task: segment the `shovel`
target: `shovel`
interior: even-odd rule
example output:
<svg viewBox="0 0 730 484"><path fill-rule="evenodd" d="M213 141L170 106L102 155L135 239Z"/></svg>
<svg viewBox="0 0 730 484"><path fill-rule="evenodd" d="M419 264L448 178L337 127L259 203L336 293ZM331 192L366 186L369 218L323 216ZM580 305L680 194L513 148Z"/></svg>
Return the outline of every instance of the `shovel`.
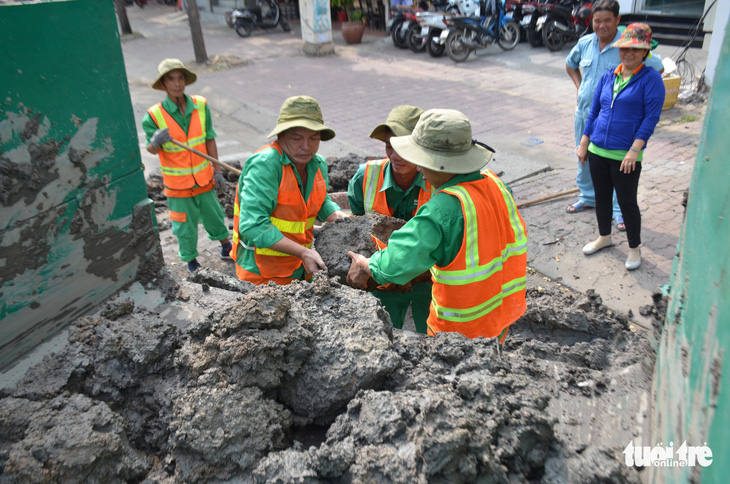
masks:
<svg viewBox="0 0 730 484"><path fill-rule="evenodd" d="M567 190L543 197L538 199L532 200L517 204L517 208L521 208L529 206L534 204L568 195L579 192L580 190L578 187L573 189Z"/></svg>
<svg viewBox="0 0 730 484"><path fill-rule="evenodd" d="M227 170L237 175L241 176L241 171L229 165L214 158L191 147L185 144L174 139L172 139L171 142L176 145L181 147L197 155L202 157L218 166Z"/></svg>

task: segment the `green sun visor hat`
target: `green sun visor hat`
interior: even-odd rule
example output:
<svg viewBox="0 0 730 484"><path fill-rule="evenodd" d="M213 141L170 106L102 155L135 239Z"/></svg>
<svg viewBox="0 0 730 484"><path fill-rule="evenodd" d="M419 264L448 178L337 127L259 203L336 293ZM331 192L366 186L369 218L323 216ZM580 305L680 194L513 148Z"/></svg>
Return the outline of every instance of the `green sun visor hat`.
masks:
<svg viewBox="0 0 730 484"><path fill-rule="evenodd" d="M169 58L162 60L158 66L158 76L152 84L152 88L158 90L165 90L162 81L163 77L168 73L174 70L180 70L184 73L186 84L187 86L195 82L197 78L196 74L192 72L178 59Z"/></svg>
<svg viewBox="0 0 730 484"><path fill-rule="evenodd" d="M385 123L379 125L371 132L370 137L385 142L386 131L390 130L394 136L406 136L411 134L424 110L417 107L406 105L400 105L392 109L389 114Z"/></svg>
<svg viewBox="0 0 730 484"><path fill-rule="evenodd" d="M400 157L414 164L434 171L455 174L465 174L479 171L486 166L492 156L492 152L472 140L471 124L467 117L459 111L447 109L432 109L423 113L410 136L392 137L390 141L393 148Z"/></svg>
<svg viewBox="0 0 730 484"><path fill-rule="evenodd" d="M285 100L281 108L277 124L273 131L266 137L271 138L289 129L293 128L300 127L320 132L322 142L335 138L335 132L323 124L323 117L322 112L318 103L314 98L307 96L293 96Z"/></svg>

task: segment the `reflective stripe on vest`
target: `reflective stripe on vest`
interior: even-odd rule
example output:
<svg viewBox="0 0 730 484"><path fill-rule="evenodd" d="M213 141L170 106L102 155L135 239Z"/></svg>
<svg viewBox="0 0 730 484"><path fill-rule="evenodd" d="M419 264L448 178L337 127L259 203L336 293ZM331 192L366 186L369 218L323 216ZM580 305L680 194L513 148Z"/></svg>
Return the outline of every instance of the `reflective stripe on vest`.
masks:
<svg viewBox="0 0 730 484"><path fill-rule="evenodd" d="M187 190L197 187L212 187L213 181L213 168L209 161L170 142L162 144L159 155L166 196L179 196L174 190ZM159 129L168 128L172 138L200 151L206 154L206 99L201 96L191 96L193 103L193 109L187 134L182 128L163 107L160 102L147 110Z"/></svg>
<svg viewBox="0 0 730 484"><path fill-rule="evenodd" d="M363 202L364 212L374 212L386 215L393 216L395 210L388 205L386 194L382 189L384 181L385 170L389 165L389 160L386 158L378 160L373 160L366 163L365 173L363 180ZM417 206L412 211L412 216L416 214L417 210L430 199L431 195L435 191L430 184L426 183L426 190L419 188L419 194Z"/></svg>
<svg viewBox="0 0 730 484"><path fill-rule="evenodd" d="M428 321L430 334L440 331L458 331L469 337L485 336L493 337L518 318L525 311L526 260L527 242L525 226L512 197L504 184L491 171L485 171L481 180L456 185L442 190L460 200L464 217L464 234L460 251L454 260L446 267L433 267L431 271L434 283L431 311ZM480 224L491 228L488 230L479 230ZM490 260L483 260L486 255Z"/></svg>

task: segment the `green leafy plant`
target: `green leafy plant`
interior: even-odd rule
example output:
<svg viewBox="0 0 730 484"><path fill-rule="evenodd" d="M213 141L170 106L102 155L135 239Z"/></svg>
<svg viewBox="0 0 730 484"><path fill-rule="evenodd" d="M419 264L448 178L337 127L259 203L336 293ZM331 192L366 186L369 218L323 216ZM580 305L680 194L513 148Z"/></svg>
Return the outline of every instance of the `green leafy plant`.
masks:
<svg viewBox="0 0 730 484"><path fill-rule="evenodd" d="M357 22L361 21L362 17L362 10L353 10L354 4L354 0L331 0L331 6L339 8L340 10L344 10L347 14L348 21L353 22Z"/></svg>
<svg viewBox="0 0 730 484"><path fill-rule="evenodd" d="M350 21L353 22L360 22L362 21L363 11L359 9L355 10L353 10L349 16Z"/></svg>

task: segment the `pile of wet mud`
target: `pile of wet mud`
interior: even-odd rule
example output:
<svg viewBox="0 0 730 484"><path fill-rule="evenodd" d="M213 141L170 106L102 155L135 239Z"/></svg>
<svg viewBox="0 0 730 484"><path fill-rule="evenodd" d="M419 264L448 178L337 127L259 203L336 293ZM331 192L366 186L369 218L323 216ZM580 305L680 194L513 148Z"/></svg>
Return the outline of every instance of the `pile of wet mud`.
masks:
<svg viewBox="0 0 730 484"><path fill-rule="evenodd" d="M345 283L347 273L350 267L351 261L346 252L351 251L369 257L378 250L372 235L386 245L392 233L400 228L406 223L404 220L372 212L369 212L361 216L353 216L327 223L314 229L314 242L313 247L321 256L331 277L337 277L339 282Z"/></svg>
<svg viewBox="0 0 730 484"><path fill-rule="evenodd" d="M349 153L348 155L337 158L327 158L328 169L329 189L330 192L346 192L348 187L349 182L355 174L360 165L375 157L368 157L357 155L353 153Z"/></svg>
<svg viewBox="0 0 730 484"><path fill-rule="evenodd" d="M386 312L374 297L319 275L310 283L256 287L209 270L201 270L193 278L180 282L175 299L151 310L122 295L93 315L82 317L71 326L67 346L28 371L20 383L0 393L0 473L4 482L211 482L219 481L252 482L639 482L636 472L623 464L621 451L634 435L642 417L641 402L650 385L652 351L646 338L629 330L629 320L604 308L598 295L578 296L555 287L528 289L528 311L512 328L503 348L493 340L470 339L449 332L430 337L393 329Z"/></svg>

